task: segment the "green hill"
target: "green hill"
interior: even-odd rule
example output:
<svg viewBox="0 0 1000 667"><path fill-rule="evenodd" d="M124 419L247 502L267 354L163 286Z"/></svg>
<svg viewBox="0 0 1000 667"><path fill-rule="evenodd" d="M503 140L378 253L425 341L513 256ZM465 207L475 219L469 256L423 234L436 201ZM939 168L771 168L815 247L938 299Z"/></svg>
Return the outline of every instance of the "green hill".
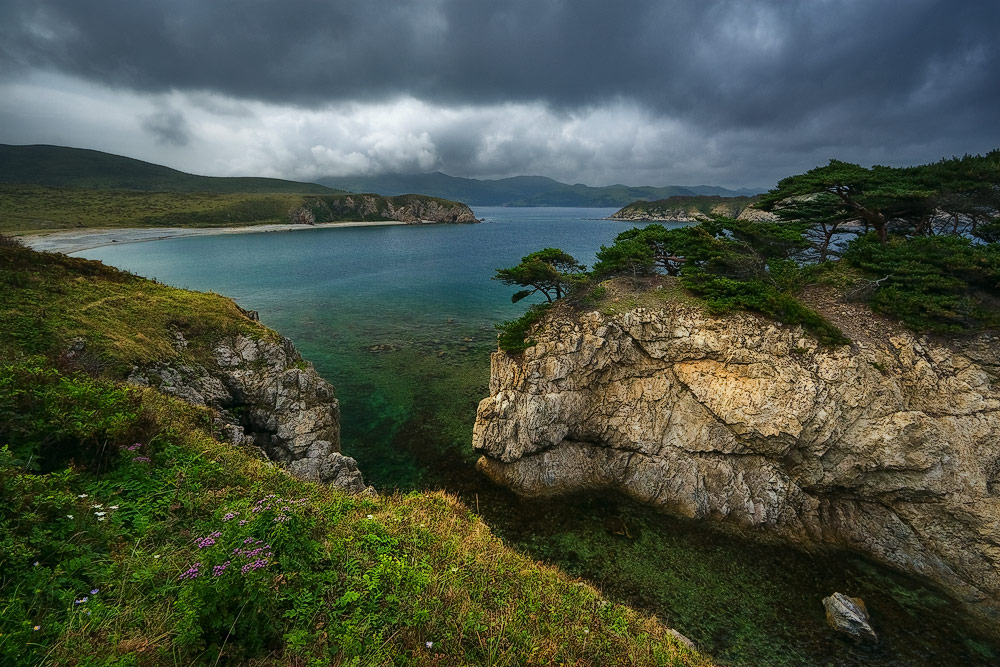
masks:
<svg viewBox="0 0 1000 667"><path fill-rule="evenodd" d="M707 195L705 196L674 196L664 199L652 201L641 200L632 202L615 213L608 219L623 220L702 220L714 215L737 217L754 199L746 196L726 197Z"/></svg>
<svg viewBox="0 0 1000 667"><path fill-rule="evenodd" d="M341 192L322 185L268 178L246 177L212 177L189 174L166 167L130 158L92 150L46 145L0 145L0 183L13 183L63 187L185 193L200 192L225 193L298 193L329 194Z"/></svg>

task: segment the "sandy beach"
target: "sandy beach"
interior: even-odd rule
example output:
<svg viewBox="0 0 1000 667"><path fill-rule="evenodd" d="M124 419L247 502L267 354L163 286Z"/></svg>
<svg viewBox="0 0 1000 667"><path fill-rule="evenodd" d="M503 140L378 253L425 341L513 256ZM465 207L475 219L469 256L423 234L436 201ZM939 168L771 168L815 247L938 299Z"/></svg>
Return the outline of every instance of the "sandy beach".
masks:
<svg viewBox="0 0 1000 667"><path fill-rule="evenodd" d="M326 223L312 225L294 224L271 224L231 227L197 228L94 228L45 232L26 234L19 237L26 245L34 250L70 254L92 248L122 243L133 243L191 236L275 232L342 227L388 226L414 224L440 224L432 221L413 223L394 221L350 221L346 222Z"/></svg>

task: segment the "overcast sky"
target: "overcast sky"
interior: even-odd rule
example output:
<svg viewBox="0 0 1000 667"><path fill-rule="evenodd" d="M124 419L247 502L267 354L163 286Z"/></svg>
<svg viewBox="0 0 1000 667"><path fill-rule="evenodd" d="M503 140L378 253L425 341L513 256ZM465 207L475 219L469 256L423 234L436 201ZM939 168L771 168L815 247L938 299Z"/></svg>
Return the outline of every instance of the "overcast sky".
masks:
<svg viewBox="0 0 1000 667"><path fill-rule="evenodd" d="M123 154L200 174L273 176L305 180L332 175L436 171L481 179L533 173L586 184L772 186L778 179L836 158L866 164L913 164L1000 147L1000 0L315 0L0 0L0 143L53 143Z"/></svg>

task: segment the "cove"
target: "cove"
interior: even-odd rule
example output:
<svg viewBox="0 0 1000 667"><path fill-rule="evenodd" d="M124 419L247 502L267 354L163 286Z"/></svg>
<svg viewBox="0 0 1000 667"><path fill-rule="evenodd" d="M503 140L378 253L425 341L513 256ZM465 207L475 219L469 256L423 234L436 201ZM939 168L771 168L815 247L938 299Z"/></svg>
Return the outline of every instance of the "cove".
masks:
<svg viewBox="0 0 1000 667"><path fill-rule="evenodd" d="M193 237L92 249L78 254L177 286L219 292L260 313L262 322L289 337L324 377L336 386L341 401L344 452L357 458L367 480L382 491L444 488L458 495L510 544L600 586L608 595L655 613L724 663L748 665L882 665L995 664L1000 658L997 648L968 629L945 596L917 581L844 553L807 553L785 547L763 545L692 522L666 517L613 496L567 498L560 502L529 503L489 484L472 468L475 458L469 445L476 404L488 393L489 355L495 348L494 323L520 315L525 305L509 303L512 289L490 280L495 268L513 265L525 254L546 247L559 247L589 266L597 250L630 224L601 220L615 209L550 209L478 208L483 224L323 229L278 233ZM873 649L857 648L827 630L820 599L836 590L864 597L883 642Z"/></svg>

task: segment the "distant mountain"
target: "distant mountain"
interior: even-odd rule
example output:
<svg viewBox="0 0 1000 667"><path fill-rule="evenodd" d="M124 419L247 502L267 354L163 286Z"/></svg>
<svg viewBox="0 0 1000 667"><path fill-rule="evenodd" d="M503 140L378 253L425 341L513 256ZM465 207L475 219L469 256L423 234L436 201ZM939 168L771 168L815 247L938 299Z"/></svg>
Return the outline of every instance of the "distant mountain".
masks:
<svg viewBox="0 0 1000 667"><path fill-rule="evenodd" d="M46 145L0 145L0 183L17 183L56 187L126 190L153 192L268 193L335 194L339 191L322 185L268 178L246 177L212 177L195 175L130 158L92 150Z"/></svg>
<svg viewBox="0 0 1000 667"><path fill-rule="evenodd" d="M495 180L484 180L455 177L438 172L422 174L388 174L379 176L327 177L318 180L322 184L351 192L370 192L388 196L411 193L418 193L460 201L471 205L488 206L512 206L621 207L638 200L654 201L675 196L713 195L718 196L750 196L763 191L748 189L732 190L715 186L667 186L661 187L616 185L593 187L581 184L571 185L540 176L521 176Z"/></svg>

